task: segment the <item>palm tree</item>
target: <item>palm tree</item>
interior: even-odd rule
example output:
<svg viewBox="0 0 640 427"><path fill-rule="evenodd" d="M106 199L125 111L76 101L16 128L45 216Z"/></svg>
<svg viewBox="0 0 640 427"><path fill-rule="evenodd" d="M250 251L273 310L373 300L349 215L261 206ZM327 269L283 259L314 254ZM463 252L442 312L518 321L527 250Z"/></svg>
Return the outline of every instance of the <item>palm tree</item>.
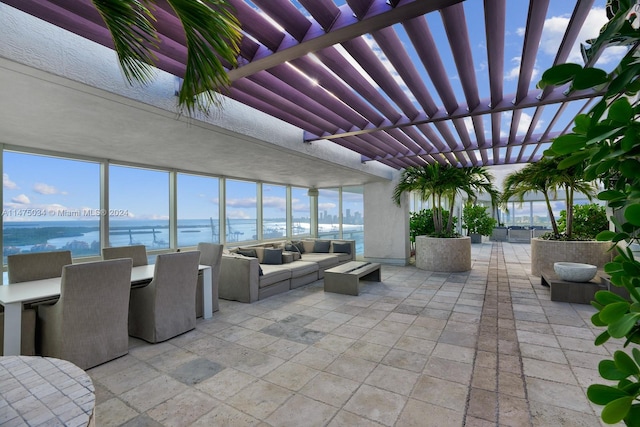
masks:
<svg viewBox="0 0 640 427"><path fill-rule="evenodd" d="M567 212L567 221L566 234L569 239L572 235L573 203L575 191L583 193L591 200L595 190L594 186L582 178L582 168L578 165L562 170L558 169L558 165L562 159L558 157L545 157L535 163L531 163L524 168L507 176L504 182L503 195L503 200L507 201L516 196L519 202L523 202L525 194L530 192L541 193L544 197L555 238L559 238L560 234L551 204L551 196L556 197L558 190L565 189Z"/></svg>
<svg viewBox="0 0 640 427"><path fill-rule="evenodd" d="M236 66L241 35L239 22L234 15L234 10L228 0L165 0L172 8L181 23L185 34L187 49L187 61L183 83L179 92L178 103L180 110L185 109L190 116L198 109L207 113L211 104L220 106L220 100L216 92L228 86L229 80L224 64L228 64L232 67ZM153 0L93 0L94 5L102 17L113 39L114 48L126 79L131 84L135 82L146 84L153 79L153 68L156 58L152 50L157 48L160 41L154 26L155 22Z"/></svg>
<svg viewBox="0 0 640 427"><path fill-rule="evenodd" d="M438 163L424 165L420 167L410 167L403 170L399 181L394 189L393 198L396 204L400 205L401 196L406 192L418 192L423 200L431 199L433 207L433 217L435 232L437 236L449 237L453 235L453 207L456 195L465 193L470 200L475 200L477 193L487 192L491 197L492 201L497 201L499 197L497 191L491 182L493 176L483 167L476 167L460 168L449 165L442 165ZM443 203L446 199L450 208L446 226L443 219Z"/></svg>

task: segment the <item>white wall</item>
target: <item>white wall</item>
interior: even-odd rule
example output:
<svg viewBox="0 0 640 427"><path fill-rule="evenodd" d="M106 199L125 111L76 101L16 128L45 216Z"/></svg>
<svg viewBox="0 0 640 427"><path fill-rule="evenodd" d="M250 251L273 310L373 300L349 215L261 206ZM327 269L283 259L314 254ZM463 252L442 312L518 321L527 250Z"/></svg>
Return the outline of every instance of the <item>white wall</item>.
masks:
<svg viewBox="0 0 640 427"><path fill-rule="evenodd" d="M409 222L409 199L407 194L403 195L400 208L392 200L393 190L397 182L399 175L391 182L365 184L364 189L364 211L366 211L364 229L365 236L364 247L364 257L367 261L401 265L407 265L410 257Z"/></svg>

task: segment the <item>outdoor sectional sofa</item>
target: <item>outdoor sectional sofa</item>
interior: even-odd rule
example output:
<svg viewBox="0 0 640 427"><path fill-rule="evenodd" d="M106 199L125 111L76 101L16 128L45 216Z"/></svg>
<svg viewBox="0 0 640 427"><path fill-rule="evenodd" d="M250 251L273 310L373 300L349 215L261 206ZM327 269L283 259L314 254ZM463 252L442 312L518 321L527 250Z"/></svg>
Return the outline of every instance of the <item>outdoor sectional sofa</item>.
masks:
<svg viewBox="0 0 640 427"><path fill-rule="evenodd" d="M311 283L324 277L325 270L347 262L355 260L355 240L347 240L305 239L292 242L272 242L256 245L233 248L223 253L220 271L219 288L219 298L249 303Z"/></svg>

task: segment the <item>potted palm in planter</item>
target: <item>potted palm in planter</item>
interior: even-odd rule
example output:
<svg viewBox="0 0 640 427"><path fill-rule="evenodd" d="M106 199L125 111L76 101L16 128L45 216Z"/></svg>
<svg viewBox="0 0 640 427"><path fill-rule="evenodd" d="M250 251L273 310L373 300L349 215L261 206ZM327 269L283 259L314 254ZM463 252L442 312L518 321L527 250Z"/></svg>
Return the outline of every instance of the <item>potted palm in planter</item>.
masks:
<svg viewBox="0 0 640 427"><path fill-rule="evenodd" d="M469 200L475 200L477 193L487 192L493 200L497 200L499 194L491 182L492 176L485 168L481 167L458 168L450 165L443 165L437 163L425 165L421 167L411 167L403 170L399 181L394 190L393 199L396 204L400 205L401 196L406 192L418 192L422 200L431 200L434 230L431 235L416 236L416 267L432 271L468 271L471 267L471 249L469 237L461 237L454 229L454 204L456 196L465 194ZM444 215L444 207L445 201L448 205L448 215Z"/></svg>
<svg viewBox="0 0 640 427"><path fill-rule="evenodd" d="M526 193L539 193L543 195L553 231L544 236L531 239L531 274L539 276L546 271L552 271L554 263L560 261L588 263L601 267L612 258L608 251L609 246L592 240L576 239L573 234L574 201L574 193L579 192L591 199L595 192L595 186L592 181L584 179L584 164L576 163L565 169L559 170L558 167L565 157L557 155L547 156L535 163L529 164L524 168L507 176L504 182L503 194L504 200L515 198L522 203ZM552 210L551 200L555 198L560 191L564 192L566 203L566 211L564 232L560 232L557 220Z"/></svg>
<svg viewBox="0 0 640 427"><path fill-rule="evenodd" d="M482 236L487 236L491 234L497 223L497 221L488 214L486 206L475 205L471 203L467 203L463 209L463 225L471 239L471 243L482 243Z"/></svg>

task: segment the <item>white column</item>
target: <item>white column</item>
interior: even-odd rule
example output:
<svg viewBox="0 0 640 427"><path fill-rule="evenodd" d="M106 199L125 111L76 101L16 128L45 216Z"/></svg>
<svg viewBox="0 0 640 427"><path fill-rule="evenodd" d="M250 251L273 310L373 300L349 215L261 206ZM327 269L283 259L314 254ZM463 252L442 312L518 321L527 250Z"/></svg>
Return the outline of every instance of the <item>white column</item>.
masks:
<svg viewBox="0 0 640 427"><path fill-rule="evenodd" d="M409 198L407 194L403 195L401 206L397 206L392 199L393 190L397 181L393 181L364 184L364 257L367 261L401 265L407 265L410 257L409 222Z"/></svg>

